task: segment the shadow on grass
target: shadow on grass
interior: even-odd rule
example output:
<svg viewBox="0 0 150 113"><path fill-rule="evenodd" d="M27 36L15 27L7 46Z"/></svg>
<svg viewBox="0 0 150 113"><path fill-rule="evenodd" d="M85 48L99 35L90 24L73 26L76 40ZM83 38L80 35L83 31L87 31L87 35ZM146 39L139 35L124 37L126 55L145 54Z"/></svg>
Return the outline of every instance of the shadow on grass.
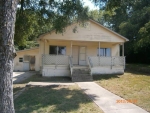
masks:
<svg viewBox="0 0 150 113"><path fill-rule="evenodd" d="M27 79L22 82L23 83L27 83L31 81L34 82L63 82L61 83L66 82L72 82L70 77L43 77L42 75L36 74Z"/></svg>
<svg viewBox="0 0 150 113"><path fill-rule="evenodd" d="M113 78L120 78L118 77L122 75L116 75L118 74L114 75L93 75L93 80L97 81L100 80L105 79L105 80Z"/></svg>
<svg viewBox="0 0 150 113"><path fill-rule="evenodd" d="M147 76L150 76L150 67L148 65L144 65L132 64L127 64L126 67L125 72L130 73L132 73L138 75L143 75L143 74Z"/></svg>
<svg viewBox="0 0 150 113"><path fill-rule="evenodd" d="M76 88L75 89L69 88L69 86L63 86L52 85L54 86L36 87L29 87L28 90L27 90L16 99L15 100L15 107L16 113L29 113L33 112L40 113L50 113L55 112L60 113L64 112L63 113L74 111L75 111L80 108L80 104L90 103L91 101L82 91ZM86 107L85 110L87 109Z"/></svg>

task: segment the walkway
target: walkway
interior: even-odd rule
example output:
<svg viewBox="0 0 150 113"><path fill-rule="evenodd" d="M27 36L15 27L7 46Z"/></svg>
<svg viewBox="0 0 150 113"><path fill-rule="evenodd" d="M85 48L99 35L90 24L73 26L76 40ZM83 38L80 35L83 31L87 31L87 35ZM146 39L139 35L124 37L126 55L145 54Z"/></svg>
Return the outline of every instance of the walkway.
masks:
<svg viewBox="0 0 150 113"><path fill-rule="evenodd" d="M32 76L33 75L37 73L34 71L30 71L28 72L13 72L13 83L15 84L20 83L25 80Z"/></svg>
<svg viewBox="0 0 150 113"><path fill-rule="evenodd" d="M98 105L104 112L105 113L148 113L148 112L137 106L131 103L126 103L120 102L120 101L124 100L124 99L114 94L103 88L97 84L93 82L76 82L81 89ZM118 101L121 103L117 103Z"/></svg>
<svg viewBox="0 0 150 113"><path fill-rule="evenodd" d="M66 83L52 82L30 82L26 85L29 86L42 86L55 85L75 85L75 83Z"/></svg>

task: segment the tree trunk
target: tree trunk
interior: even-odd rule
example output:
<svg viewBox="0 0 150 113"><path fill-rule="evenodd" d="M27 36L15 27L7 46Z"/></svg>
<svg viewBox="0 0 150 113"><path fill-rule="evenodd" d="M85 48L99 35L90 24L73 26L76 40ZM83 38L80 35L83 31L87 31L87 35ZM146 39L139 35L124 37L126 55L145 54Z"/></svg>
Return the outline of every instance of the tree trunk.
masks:
<svg viewBox="0 0 150 113"><path fill-rule="evenodd" d="M0 113L15 113L13 99L13 60L15 56L14 43L14 35L16 15L17 4L17 0L0 0Z"/></svg>

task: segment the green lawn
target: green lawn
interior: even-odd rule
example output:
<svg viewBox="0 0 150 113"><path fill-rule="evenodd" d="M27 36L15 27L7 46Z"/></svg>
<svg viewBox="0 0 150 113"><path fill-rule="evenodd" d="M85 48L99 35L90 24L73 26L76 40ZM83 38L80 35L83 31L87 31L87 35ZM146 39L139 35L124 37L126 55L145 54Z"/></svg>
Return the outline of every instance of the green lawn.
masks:
<svg viewBox="0 0 150 113"><path fill-rule="evenodd" d="M28 87L26 91L21 94L20 96L15 99L15 107L16 113L103 113L96 104L92 101L81 91L77 85L69 86L59 86L53 85L55 86L39 87Z"/></svg>
<svg viewBox="0 0 150 113"><path fill-rule="evenodd" d="M135 104L150 112L150 68L148 71L149 66L141 67L141 65L127 65L127 68L125 73L123 74L125 75L104 75L94 76L94 78L95 82L99 84L99 85L120 96L124 98L125 99L130 100L128 99L134 100L132 99L137 100L137 104L136 102Z"/></svg>

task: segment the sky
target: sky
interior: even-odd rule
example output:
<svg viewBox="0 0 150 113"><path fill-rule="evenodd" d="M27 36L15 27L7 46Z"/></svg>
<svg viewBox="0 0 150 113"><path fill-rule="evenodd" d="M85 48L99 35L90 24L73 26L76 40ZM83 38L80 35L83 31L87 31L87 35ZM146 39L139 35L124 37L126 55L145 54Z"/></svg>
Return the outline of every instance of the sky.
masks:
<svg viewBox="0 0 150 113"><path fill-rule="evenodd" d="M84 6L88 6L89 8L89 10L94 10L99 8L97 7L89 0L83 0L84 5L83 3Z"/></svg>

